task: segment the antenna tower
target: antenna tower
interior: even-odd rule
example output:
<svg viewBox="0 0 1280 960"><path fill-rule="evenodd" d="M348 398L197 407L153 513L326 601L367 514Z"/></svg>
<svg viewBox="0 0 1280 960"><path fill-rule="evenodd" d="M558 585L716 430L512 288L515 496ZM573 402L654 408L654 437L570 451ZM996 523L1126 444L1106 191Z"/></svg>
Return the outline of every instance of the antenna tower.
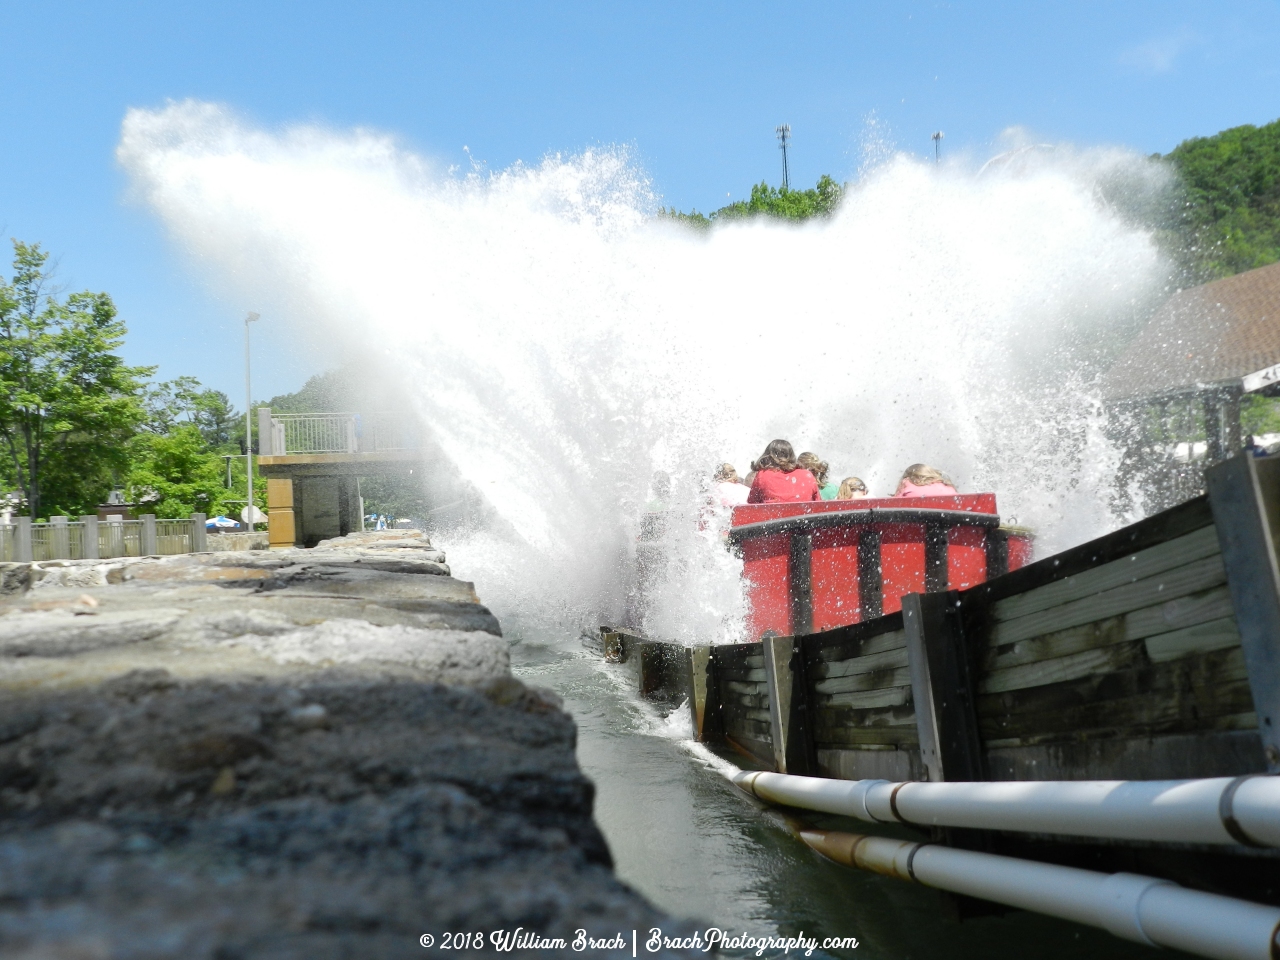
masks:
<svg viewBox="0 0 1280 960"><path fill-rule="evenodd" d="M784 192L789 191L789 175L787 149L790 138L791 130L789 124L784 123L776 128L776 133L781 145L784 167L784 173L783 188Z"/></svg>

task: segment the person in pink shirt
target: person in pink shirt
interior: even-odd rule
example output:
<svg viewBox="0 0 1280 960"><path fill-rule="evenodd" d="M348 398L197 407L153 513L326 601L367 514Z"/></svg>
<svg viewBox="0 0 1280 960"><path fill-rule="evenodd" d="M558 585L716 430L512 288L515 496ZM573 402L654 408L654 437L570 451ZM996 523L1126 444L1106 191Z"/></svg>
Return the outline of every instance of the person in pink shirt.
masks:
<svg viewBox="0 0 1280 960"><path fill-rule="evenodd" d="M712 492L712 503L724 508L731 508L748 502L749 489L739 478L735 467L728 463L723 463L717 470L714 476Z"/></svg>
<svg viewBox="0 0 1280 960"><path fill-rule="evenodd" d="M799 467L792 445L787 441L779 439L771 442L759 459L752 464L754 474L747 503L797 502L822 500L821 493L814 475L808 470Z"/></svg>
<svg viewBox="0 0 1280 960"><path fill-rule="evenodd" d="M925 464L917 463L910 466L905 470L896 490L891 496L897 498L923 497L956 495L958 491L948 482L946 477L937 469Z"/></svg>

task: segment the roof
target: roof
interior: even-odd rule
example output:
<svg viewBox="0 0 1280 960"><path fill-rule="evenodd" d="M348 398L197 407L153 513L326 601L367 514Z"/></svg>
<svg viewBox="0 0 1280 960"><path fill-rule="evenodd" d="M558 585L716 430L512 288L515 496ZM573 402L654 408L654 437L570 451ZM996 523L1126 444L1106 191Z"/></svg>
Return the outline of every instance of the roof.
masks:
<svg viewBox="0 0 1280 960"><path fill-rule="evenodd" d="M1163 394L1202 384L1238 381L1249 374L1280 363L1280 262L1182 291L1170 298L1154 315L1127 350L1102 378L1103 394L1109 399Z"/></svg>

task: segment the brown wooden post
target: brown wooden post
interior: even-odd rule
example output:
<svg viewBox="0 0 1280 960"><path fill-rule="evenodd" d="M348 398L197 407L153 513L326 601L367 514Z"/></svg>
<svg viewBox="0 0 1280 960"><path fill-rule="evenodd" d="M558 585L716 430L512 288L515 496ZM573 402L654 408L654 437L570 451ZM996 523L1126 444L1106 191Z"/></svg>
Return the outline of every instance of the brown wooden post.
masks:
<svg viewBox="0 0 1280 960"><path fill-rule="evenodd" d="M981 745L974 708L974 697L957 590L944 593L905 595L902 600L913 701L917 722L921 756L928 781L968 781L984 779Z"/></svg>
<svg viewBox="0 0 1280 960"><path fill-rule="evenodd" d="M807 692L798 640L791 637L765 637L762 642L764 663L769 694L771 733L775 766L778 772L805 775L812 774L816 765L808 721Z"/></svg>
<svg viewBox="0 0 1280 960"><path fill-rule="evenodd" d="M1255 458L1245 452L1206 470L1208 495L1222 553L1268 773L1280 773L1280 563L1277 558L1276 542L1280 534L1280 458Z"/></svg>
<svg viewBox="0 0 1280 960"><path fill-rule="evenodd" d="M686 648L687 684L687 694L694 737L700 742L721 738L723 734L719 707L720 699L717 679L715 672L714 646L695 646Z"/></svg>

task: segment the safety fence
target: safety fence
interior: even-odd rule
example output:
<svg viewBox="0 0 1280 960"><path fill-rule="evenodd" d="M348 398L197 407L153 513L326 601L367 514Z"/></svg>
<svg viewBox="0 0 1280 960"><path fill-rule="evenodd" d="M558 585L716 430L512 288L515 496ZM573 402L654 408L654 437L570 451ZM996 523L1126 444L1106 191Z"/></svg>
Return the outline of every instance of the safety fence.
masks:
<svg viewBox="0 0 1280 960"><path fill-rule="evenodd" d="M262 456L282 456L341 453L360 453L417 449L421 443L417 425L412 418L393 412L367 414L347 413L315 413L301 414L273 413L269 407L259 407L259 450Z"/></svg>
<svg viewBox="0 0 1280 960"><path fill-rule="evenodd" d="M0 525L0 562L25 562L54 560L105 559L124 557L175 555L208 550L205 514L193 514L187 519L158 519L152 514L136 519L117 519L101 520L95 516L84 516L75 521L65 517L54 517L48 522L35 522L25 517L14 518L12 523Z"/></svg>

